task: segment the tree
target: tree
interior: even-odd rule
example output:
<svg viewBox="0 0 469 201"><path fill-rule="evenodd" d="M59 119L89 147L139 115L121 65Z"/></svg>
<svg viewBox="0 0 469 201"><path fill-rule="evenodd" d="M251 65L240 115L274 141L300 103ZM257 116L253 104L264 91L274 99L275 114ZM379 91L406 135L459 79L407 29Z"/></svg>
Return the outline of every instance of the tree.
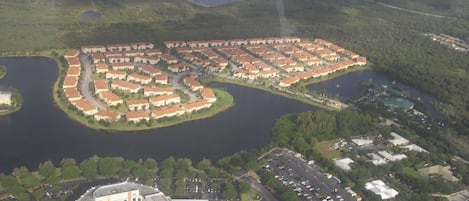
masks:
<svg viewBox="0 0 469 201"><path fill-rule="evenodd" d="M57 169L51 161L50 160L40 164L39 167L38 172L41 176L45 177L47 183L54 183L58 181L58 178Z"/></svg>
<svg viewBox="0 0 469 201"><path fill-rule="evenodd" d="M84 177L90 179L91 179L95 178L98 174L98 164L99 158L96 156L95 156L91 158L83 161L80 164L80 170L81 170Z"/></svg>
<svg viewBox="0 0 469 201"><path fill-rule="evenodd" d="M223 195L224 199L229 200L235 200L237 196L237 193L235 188L233 184L229 182L224 185L224 190Z"/></svg>
<svg viewBox="0 0 469 201"><path fill-rule="evenodd" d="M156 173L158 170L158 162L157 164L156 160L149 158L147 158L144 163L145 168L149 169L150 170L154 170Z"/></svg>
<svg viewBox="0 0 469 201"><path fill-rule="evenodd" d="M121 157L103 157L105 158L101 158L98 162L98 171L100 175L108 177L117 175L118 171L122 168L122 162L125 160Z"/></svg>
<svg viewBox="0 0 469 201"><path fill-rule="evenodd" d="M80 174L81 172L76 163L75 159L69 158L64 158L61 162L62 167L61 168L61 173L62 179L68 180L66 179L72 179L80 177Z"/></svg>

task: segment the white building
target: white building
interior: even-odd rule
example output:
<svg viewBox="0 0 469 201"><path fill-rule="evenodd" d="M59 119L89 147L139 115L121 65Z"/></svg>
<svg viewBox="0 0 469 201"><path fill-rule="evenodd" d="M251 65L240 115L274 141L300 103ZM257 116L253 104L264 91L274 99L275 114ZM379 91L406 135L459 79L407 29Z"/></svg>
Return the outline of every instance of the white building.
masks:
<svg viewBox="0 0 469 201"><path fill-rule="evenodd" d="M351 141L356 144L356 145L360 147L365 146L371 145L373 142L373 140L369 139L358 138L356 139L352 139Z"/></svg>
<svg viewBox="0 0 469 201"><path fill-rule="evenodd" d="M419 146L415 144L409 144L411 145L406 145L399 147L401 148L409 150L409 151L422 152L428 153L428 151Z"/></svg>
<svg viewBox="0 0 469 201"><path fill-rule="evenodd" d="M11 105L11 95L13 95L9 92L0 92L0 105Z"/></svg>
<svg viewBox="0 0 469 201"><path fill-rule="evenodd" d="M395 146L398 146L407 144L410 142L407 139L394 132L391 132L390 135L395 139L388 140L389 142Z"/></svg>
<svg viewBox="0 0 469 201"><path fill-rule="evenodd" d="M379 180L373 180L375 181L368 182L364 185L366 189L371 191L380 196L382 200L390 199L396 197L399 193L395 190L386 185L383 181Z"/></svg>
<svg viewBox="0 0 469 201"><path fill-rule="evenodd" d="M379 151L378 154L382 156L388 160L391 161L395 162L393 161L397 161L402 160L406 158L407 158L407 156L403 154L399 154L393 155L386 151Z"/></svg>
<svg viewBox="0 0 469 201"><path fill-rule="evenodd" d="M354 162L352 159L348 158L341 158L343 159L338 159L334 161L335 165L344 170L345 171L350 171L351 169L350 164Z"/></svg>
<svg viewBox="0 0 469 201"><path fill-rule="evenodd" d="M77 201L124 201L122 200L131 201L172 201L170 197L165 195L157 188L131 182L123 182L119 183L113 184L97 187L94 187L86 191ZM181 199L180 199L174 200L173 201L209 201L207 200Z"/></svg>

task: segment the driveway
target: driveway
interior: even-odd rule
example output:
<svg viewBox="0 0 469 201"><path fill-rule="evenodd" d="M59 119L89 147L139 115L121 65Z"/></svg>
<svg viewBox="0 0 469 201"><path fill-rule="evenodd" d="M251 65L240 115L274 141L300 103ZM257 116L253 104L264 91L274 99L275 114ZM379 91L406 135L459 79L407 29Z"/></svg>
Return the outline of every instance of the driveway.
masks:
<svg viewBox="0 0 469 201"><path fill-rule="evenodd" d="M81 82L80 91L84 98L94 105L98 107L101 110L106 110L107 106L95 98L91 93L89 87L91 81L92 71L92 65L90 59L88 59L88 54L84 54L79 57L82 64L83 70L84 68L84 72L81 76Z"/></svg>

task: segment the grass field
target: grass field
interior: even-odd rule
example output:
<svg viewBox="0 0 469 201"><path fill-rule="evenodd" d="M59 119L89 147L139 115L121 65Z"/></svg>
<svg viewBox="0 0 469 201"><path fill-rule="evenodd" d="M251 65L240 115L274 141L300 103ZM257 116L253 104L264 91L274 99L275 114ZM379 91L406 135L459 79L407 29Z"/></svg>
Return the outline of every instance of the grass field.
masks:
<svg viewBox="0 0 469 201"><path fill-rule="evenodd" d="M338 142L338 140L331 140L329 141L322 141L318 142L316 146L314 148L318 151L325 157L329 159L336 158L340 157L341 154L340 151L335 150L331 148L332 145Z"/></svg>

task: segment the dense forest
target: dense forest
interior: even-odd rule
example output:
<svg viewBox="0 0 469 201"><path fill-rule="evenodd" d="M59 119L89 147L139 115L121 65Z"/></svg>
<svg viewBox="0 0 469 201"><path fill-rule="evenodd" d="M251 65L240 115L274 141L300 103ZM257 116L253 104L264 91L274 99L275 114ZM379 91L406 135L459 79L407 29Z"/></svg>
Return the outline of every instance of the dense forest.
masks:
<svg viewBox="0 0 469 201"><path fill-rule="evenodd" d="M354 110L345 110L338 112L320 111L309 111L293 115L288 115L279 119L274 126L272 140L273 146L288 147L293 147L303 153L312 148L318 141L329 140L340 138L366 134L374 130L377 123L377 120L366 114L362 114Z"/></svg>

